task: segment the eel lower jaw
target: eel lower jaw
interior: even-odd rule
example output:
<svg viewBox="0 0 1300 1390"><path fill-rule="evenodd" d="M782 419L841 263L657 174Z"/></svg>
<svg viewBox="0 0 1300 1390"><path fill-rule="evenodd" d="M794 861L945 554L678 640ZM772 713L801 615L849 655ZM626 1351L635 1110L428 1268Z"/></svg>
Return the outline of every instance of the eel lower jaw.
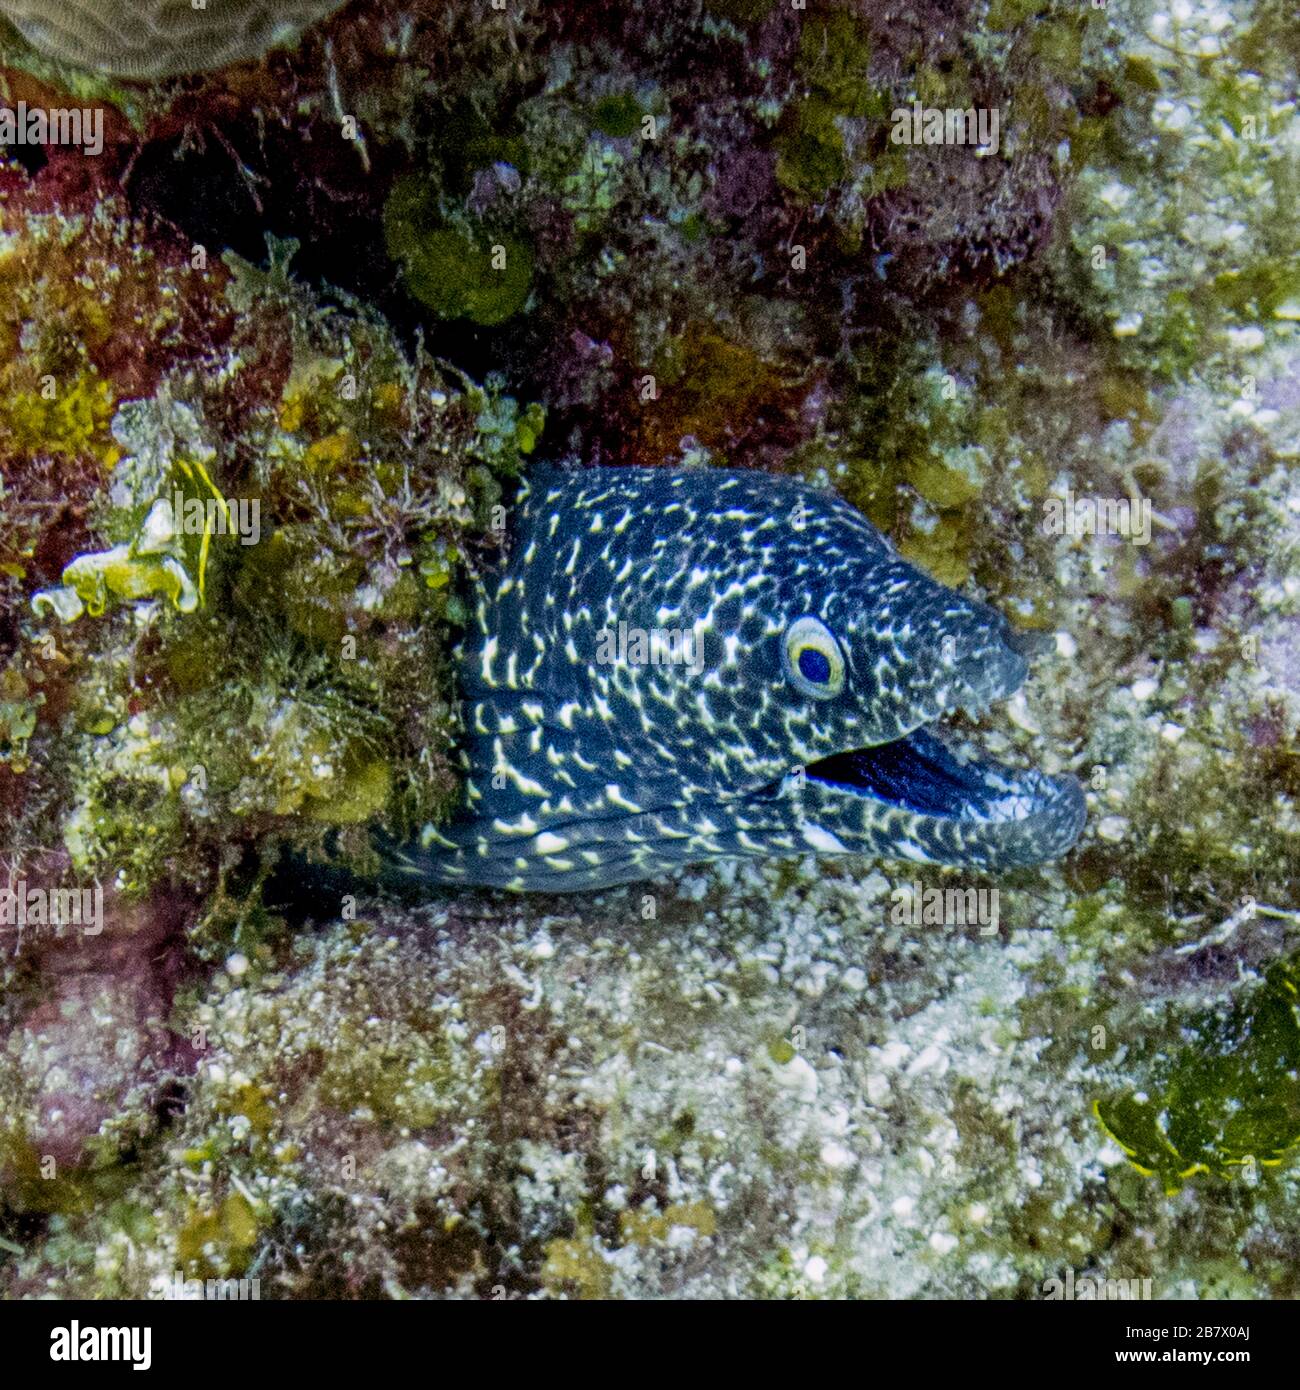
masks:
<svg viewBox="0 0 1300 1390"><path fill-rule="evenodd" d="M876 746L837 753L805 767L806 778L838 793L875 802L900 811L915 821L943 825L1003 850L990 856L1011 863L1043 862L1065 853L1079 836L1084 820L1084 798L1078 783L1071 777L1050 777L1036 769L1016 770L985 760L963 761L942 738L926 728L919 728L899 739Z"/></svg>

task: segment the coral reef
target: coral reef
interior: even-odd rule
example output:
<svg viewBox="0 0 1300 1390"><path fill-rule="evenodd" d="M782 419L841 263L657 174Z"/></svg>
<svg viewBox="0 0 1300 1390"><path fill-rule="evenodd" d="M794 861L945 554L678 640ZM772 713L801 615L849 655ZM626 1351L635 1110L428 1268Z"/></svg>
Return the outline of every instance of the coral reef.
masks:
<svg viewBox="0 0 1300 1390"><path fill-rule="evenodd" d="M164 0L127 3L122 0L67 0L56 8L36 0L3 0L0 11L35 48L58 60L127 78L154 80L178 74L196 72L262 56L274 46L295 42L302 30L339 8L343 0L252 0L248 3L180 6Z"/></svg>
<svg viewBox="0 0 1300 1390"><path fill-rule="evenodd" d="M385 324L359 310L321 307L288 274L289 247L273 247L270 269L165 267L140 250L139 232L102 202L91 219L32 218L11 236L6 266L19 288L6 319L28 350L14 357L4 416L7 614L7 801L18 803L19 843L64 845L72 874L112 875L115 887L137 896L178 882L212 888L238 861L241 840L261 863L274 862L276 839L318 844L326 831L386 815L394 834L444 812L459 790L451 755L457 726L447 649L458 602L454 578L476 550L495 544L488 523L501 486L535 442L541 416L404 353ZM182 303L196 316L207 303L209 318L174 355L167 352L170 321ZM110 287L66 315L50 300L84 282ZM137 323L154 344L147 373L120 345Z"/></svg>
<svg viewBox="0 0 1300 1390"><path fill-rule="evenodd" d="M483 8L360 0L259 62L132 87L102 55L91 72L0 34L4 99L104 109L103 155L55 144L0 150L0 882L104 892L99 932L0 914L0 1284L10 1296L148 1296L173 1277L258 1277L264 1297L1038 1297L1054 1277L1151 1278L1157 1297L1300 1297L1297 969L1300 965L1300 256L1295 8L1271 0L883 5L860 0ZM1060 866L995 880L900 865L732 864L589 898L519 902L458 891L407 904L314 867L373 868L374 837L447 815L459 794L454 646L474 574L494 561L514 479L540 454L576 462L771 468L833 485L934 576L990 599L1045 644L1027 689L977 729L987 752L1084 779L1091 817L1083 844ZM1001 893L994 927L912 924L894 906L914 882ZM918 109L999 111L998 149L894 141L893 115ZM1127 505L1146 533L1053 529L1050 509L1067 497ZM327 4L279 7L303 26Z"/></svg>

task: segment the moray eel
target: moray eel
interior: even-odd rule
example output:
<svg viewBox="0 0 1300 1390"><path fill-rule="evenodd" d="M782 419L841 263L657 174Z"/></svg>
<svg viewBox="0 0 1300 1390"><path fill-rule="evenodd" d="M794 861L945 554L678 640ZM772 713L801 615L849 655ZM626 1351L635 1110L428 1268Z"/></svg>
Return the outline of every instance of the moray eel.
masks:
<svg viewBox="0 0 1300 1390"><path fill-rule="evenodd" d="M676 867L733 856L872 855L993 870L1045 862L1069 850L1084 824L1084 799L1077 781L962 758L932 725L957 708L973 713L1017 690L1027 674L1026 645L994 610L944 587L905 562L867 520L840 499L793 480L742 471L597 468L538 474L519 500L509 562L483 586L463 649L467 792L464 816L445 827L428 826L397 867L441 882L523 890L574 891L652 878Z"/></svg>

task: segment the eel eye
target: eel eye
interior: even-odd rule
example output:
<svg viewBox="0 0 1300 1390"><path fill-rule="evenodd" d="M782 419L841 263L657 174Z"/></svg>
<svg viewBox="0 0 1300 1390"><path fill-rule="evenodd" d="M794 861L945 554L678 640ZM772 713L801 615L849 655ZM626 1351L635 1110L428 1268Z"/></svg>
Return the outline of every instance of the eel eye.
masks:
<svg viewBox="0 0 1300 1390"><path fill-rule="evenodd" d="M817 618L805 615L792 622L785 633L782 650L784 671L787 678L801 693L817 699L828 699L837 696L844 686L845 666L840 646L831 631Z"/></svg>

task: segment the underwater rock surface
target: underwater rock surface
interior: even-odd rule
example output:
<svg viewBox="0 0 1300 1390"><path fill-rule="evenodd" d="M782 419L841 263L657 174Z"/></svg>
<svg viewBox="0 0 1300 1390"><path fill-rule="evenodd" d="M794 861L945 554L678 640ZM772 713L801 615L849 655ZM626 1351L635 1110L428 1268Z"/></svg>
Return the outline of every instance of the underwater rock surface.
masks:
<svg viewBox="0 0 1300 1390"><path fill-rule="evenodd" d="M1041 1298L1052 1278L1151 1279L1154 1298L1300 1297L1300 759L1300 23L1274 0L888 6L861 0L507 8L359 0L318 28L331 4L284 6L302 41L251 63L166 62L173 81L124 85L107 55L42 51L0 28L0 106L101 111L103 143L13 139L0 152L0 1285L6 1297L148 1297L160 1278L258 1277L263 1297ZM992 605L1046 648L1020 692L962 730L992 757L1084 783L1088 828L1061 863L988 875L881 859L732 860L589 896L514 900L460 888L400 899L376 886L377 845L447 821L463 795L456 647L480 576L498 564L516 486L537 462L767 470L833 488L933 578ZM998 112L997 146L924 142L925 112Z"/></svg>

